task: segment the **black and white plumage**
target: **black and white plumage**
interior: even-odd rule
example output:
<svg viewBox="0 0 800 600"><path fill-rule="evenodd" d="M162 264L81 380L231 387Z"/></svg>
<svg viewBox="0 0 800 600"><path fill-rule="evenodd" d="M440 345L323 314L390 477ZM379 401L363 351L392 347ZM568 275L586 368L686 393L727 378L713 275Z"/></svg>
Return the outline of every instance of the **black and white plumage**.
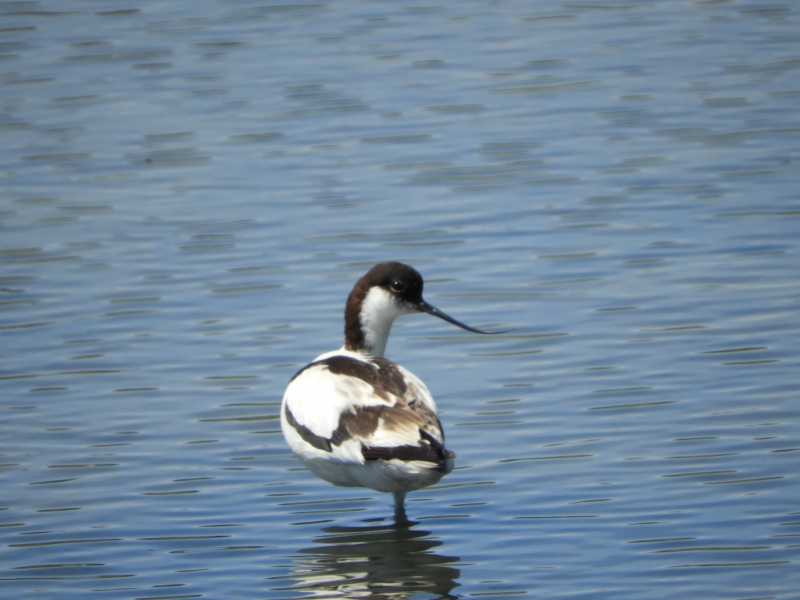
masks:
<svg viewBox="0 0 800 600"><path fill-rule="evenodd" d="M404 502L406 493L432 485L453 469L455 454L444 447L444 435L434 400L424 383L411 372L383 357L393 320L402 315L423 312L436 316L467 330L479 333L491 333L472 328L448 316L422 299L423 279L416 270L403 263L379 263L358 281L349 296L345 310L345 343L341 349L321 355L294 376L287 387L282 403L281 424L286 441L303 464L315 475L338 486L360 486L394 494L396 520L405 521Z"/></svg>

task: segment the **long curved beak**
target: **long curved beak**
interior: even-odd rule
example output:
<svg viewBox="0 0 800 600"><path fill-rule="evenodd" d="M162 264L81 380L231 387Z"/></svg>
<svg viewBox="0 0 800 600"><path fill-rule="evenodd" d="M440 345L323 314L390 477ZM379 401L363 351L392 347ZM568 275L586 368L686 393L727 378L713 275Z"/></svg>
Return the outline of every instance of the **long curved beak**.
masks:
<svg viewBox="0 0 800 600"><path fill-rule="evenodd" d="M439 318L466 330L477 333L484 334L496 334L505 333L510 330L500 331L486 331L474 328L458 321L421 299L420 302L414 306L421 311Z"/></svg>

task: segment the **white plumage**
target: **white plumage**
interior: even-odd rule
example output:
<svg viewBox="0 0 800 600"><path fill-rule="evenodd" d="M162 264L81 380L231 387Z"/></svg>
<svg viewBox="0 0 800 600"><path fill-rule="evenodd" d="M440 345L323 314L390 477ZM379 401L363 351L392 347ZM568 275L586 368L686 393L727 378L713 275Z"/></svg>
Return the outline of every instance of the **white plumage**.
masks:
<svg viewBox="0 0 800 600"><path fill-rule="evenodd" d="M405 522L404 500L406 492L430 486L453 469L455 454L444 448L444 435L433 398L424 383L410 371L382 357L394 318L406 314L426 312L470 331L489 333L466 326L426 303L422 298L422 277L412 268L399 263L381 263L358 281L348 299L345 311L345 345L339 350L322 354L293 377L284 394L281 413L281 425L287 443L304 465L315 475L337 486L359 486L393 494L395 499L395 517L398 522Z"/></svg>

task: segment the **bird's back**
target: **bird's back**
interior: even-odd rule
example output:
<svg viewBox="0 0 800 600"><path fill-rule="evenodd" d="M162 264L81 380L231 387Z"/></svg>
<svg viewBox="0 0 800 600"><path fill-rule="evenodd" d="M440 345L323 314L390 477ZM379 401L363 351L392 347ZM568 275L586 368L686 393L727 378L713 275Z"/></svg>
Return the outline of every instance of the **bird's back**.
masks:
<svg viewBox="0 0 800 600"><path fill-rule="evenodd" d="M380 491L411 490L430 485L452 470L455 455L444 448L444 437L433 399L425 384L411 372L387 359L340 350L319 357L295 375L284 394L281 421L284 434L292 449L306 466L317 475L337 485L369 487Z"/></svg>

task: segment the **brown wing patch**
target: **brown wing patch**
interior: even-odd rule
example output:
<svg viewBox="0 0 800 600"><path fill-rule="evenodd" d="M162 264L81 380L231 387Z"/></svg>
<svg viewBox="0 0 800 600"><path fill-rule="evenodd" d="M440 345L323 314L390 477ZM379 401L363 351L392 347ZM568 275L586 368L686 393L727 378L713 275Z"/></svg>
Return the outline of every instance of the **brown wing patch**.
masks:
<svg viewBox="0 0 800 600"><path fill-rule="evenodd" d="M445 470L447 466L447 461L456 457L455 453L447 450L438 438L445 439L437 414L429 407L414 399L407 404L403 402L401 406L387 407L374 407L377 418L384 417L384 426L388 428L416 426L419 436L417 443L398 446L368 446L362 442L362 456L367 460L387 460L396 459L406 461L421 461L434 463L439 470Z"/></svg>
<svg viewBox="0 0 800 600"><path fill-rule="evenodd" d="M399 397L404 397L407 388L403 374L393 362L383 358L373 357L367 362L346 356L334 356L313 364L324 364L332 374L348 376L359 379L369 384L378 392L387 392Z"/></svg>
<svg viewBox="0 0 800 600"><path fill-rule="evenodd" d="M412 399L408 404L408 409L415 413L421 422L420 430L430 434L437 434L444 442L444 432L438 415L426 405L416 399Z"/></svg>
<svg viewBox="0 0 800 600"><path fill-rule="evenodd" d="M407 405L401 399L393 406L376 406L362 407L341 414L338 427L331 436L331 443L338 446L349 439L354 438L366 439L373 435L377 430L379 426L391 431L406 429L414 430L424 426L424 422L417 413L409 409Z"/></svg>
<svg viewBox="0 0 800 600"><path fill-rule="evenodd" d="M325 366L333 375L343 375L359 379L369 384L378 392L383 393L387 392L400 397L405 395L407 388L404 376L398 367L390 360L380 357L370 357L369 362L342 355L327 358L307 365L293 376L290 382L297 378L305 370L319 366Z"/></svg>

